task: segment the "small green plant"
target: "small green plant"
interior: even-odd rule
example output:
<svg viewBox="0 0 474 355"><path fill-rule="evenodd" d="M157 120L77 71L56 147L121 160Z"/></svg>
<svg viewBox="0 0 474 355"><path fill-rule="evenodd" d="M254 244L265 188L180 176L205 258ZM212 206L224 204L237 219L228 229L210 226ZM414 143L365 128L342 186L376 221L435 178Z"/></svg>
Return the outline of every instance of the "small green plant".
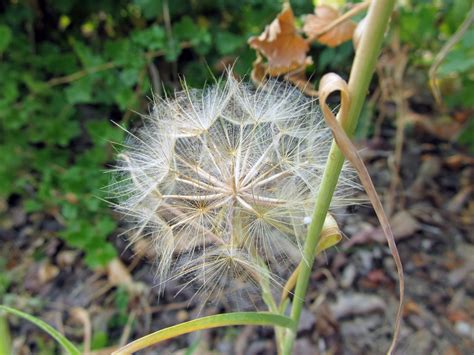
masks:
<svg viewBox="0 0 474 355"><path fill-rule="evenodd" d="M237 69L243 74L252 64L252 51L245 45L245 40L262 20L268 20L279 6L272 1L263 1L259 4L247 3L237 11L237 4L203 6L195 2L170 2L168 9L162 1L138 0L130 2L85 2L78 0L48 1L35 5L24 1L10 2L2 7L0 19L0 199L20 196L22 205L28 214L40 213L57 221L57 235L69 246L85 252L85 264L91 268L103 267L118 255L110 239L117 227L117 223L106 203L103 188L108 182L107 165L113 162L114 156L111 142L121 142L124 134L110 121L128 123L133 110L146 112L147 98L152 90L170 89L170 82L179 80L175 66L194 86L202 86L210 76L209 66L214 66L223 55L241 56ZM202 16L191 16L183 14L201 14L206 10L236 14L222 25L218 17L210 17L204 22ZM171 76L149 76L149 71L157 73L161 70ZM156 68L156 58L162 59L164 68ZM193 59L181 61L182 52ZM168 26L163 19L167 16L171 17Z"/></svg>

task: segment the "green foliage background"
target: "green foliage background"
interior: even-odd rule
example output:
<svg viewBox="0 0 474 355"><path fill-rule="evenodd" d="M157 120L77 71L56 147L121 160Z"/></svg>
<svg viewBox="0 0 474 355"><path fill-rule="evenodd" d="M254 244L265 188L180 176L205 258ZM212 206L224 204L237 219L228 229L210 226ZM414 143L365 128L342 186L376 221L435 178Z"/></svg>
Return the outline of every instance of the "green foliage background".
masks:
<svg viewBox="0 0 474 355"><path fill-rule="evenodd" d="M233 1L227 0L183 1L145 0L123 1L102 0L12 1L0 4L0 198L10 201L18 198L28 213L39 212L53 216L63 225L58 234L68 245L84 251L86 263L91 267L102 266L118 253L108 239L116 229L117 222L102 199L109 178L105 171L113 161L114 152L110 142L122 142L123 132L110 121L129 126L139 117L133 111L145 113L153 90L174 91L183 75L190 86L201 86L221 71L220 61L226 59L231 65L238 58L234 69L240 74L249 74L255 55L246 45L247 37L260 33L281 9L281 3L273 0L255 0ZM430 64L428 53L434 54L456 29L469 9L468 1L455 0L434 4L430 1L417 2L400 10L400 33L402 41L412 47L411 63L424 71ZM472 28L448 58L439 73L444 76L455 75L462 90L448 99L451 106L474 106L472 82L474 33ZM329 70L348 70L352 57L352 44L347 43L335 49L313 46L315 66L308 69L319 74ZM299 0L291 2L296 15L312 12L312 1ZM151 82L151 62L160 75L159 81Z"/></svg>

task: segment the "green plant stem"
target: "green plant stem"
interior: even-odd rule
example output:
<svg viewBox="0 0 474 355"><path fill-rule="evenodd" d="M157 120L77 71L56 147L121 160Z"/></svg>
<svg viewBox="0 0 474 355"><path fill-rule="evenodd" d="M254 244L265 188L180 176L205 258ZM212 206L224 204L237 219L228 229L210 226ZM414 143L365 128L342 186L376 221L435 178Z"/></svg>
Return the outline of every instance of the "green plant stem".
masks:
<svg viewBox="0 0 474 355"><path fill-rule="evenodd" d="M11 345L12 345L8 322L5 315L0 314L0 354L11 354L12 350Z"/></svg>
<svg viewBox="0 0 474 355"><path fill-rule="evenodd" d="M351 101L348 115L340 122L347 134L352 135L357 123L375 67L389 19L394 6L395 0L373 0L370 4L366 20L366 25L358 46L350 75L349 90ZM308 229L308 233L304 247L304 254L295 290L291 312L291 317L294 321L294 328L288 330L283 345L283 355L290 355L295 341L299 322L315 256L315 252L326 215L332 199L344 161L344 157L334 140L333 140L323 176L320 191L317 197L311 223Z"/></svg>

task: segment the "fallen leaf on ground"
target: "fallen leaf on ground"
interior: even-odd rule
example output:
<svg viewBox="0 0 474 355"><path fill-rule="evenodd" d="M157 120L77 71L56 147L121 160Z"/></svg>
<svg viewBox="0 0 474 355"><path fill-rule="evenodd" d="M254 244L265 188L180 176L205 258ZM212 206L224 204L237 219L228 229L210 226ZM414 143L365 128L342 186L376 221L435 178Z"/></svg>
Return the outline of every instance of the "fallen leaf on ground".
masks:
<svg viewBox="0 0 474 355"><path fill-rule="evenodd" d="M470 317L469 316L465 311L458 309L456 310L448 311L447 314L447 319L453 323L460 321L469 321Z"/></svg>
<svg viewBox="0 0 474 355"><path fill-rule="evenodd" d="M367 275L365 279L369 282L378 286L378 285L390 282L390 280L387 275L386 275L382 269L371 270Z"/></svg>
<svg viewBox="0 0 474 355"><path fill-rule="evenodd" d="M125 285L129 284L133 282L132 278L128 270L120 259L114 258L107 266L107 273L109 282L114 286Z"/></svg>
<svg viewBox="0 0 474 355"><path fill-rule="evenodd" d="M56 261L58 265L62 268L69 267L73 265L75 261L79 254L80 253L76 250L66 250L59 252L57 256L56 257Z"/></svg>
<svg viewBox="0 0 474 355"><path fill-rule="evenodd" d="M45 262L40 264L38 271L38 279L40 283L40 284L44 284L50 281L56 277L59 273L59 271L60 271L58 267L48 262Z"/></svg>
<svg viewBox="0 0 474 355"><path fill-rule="evenodd" d="M421 227L417 220L406 209L398 212L391 218L390 222L393 234L396 240L404 239L411 236L421 228ZM344 245L345 249L355 245L370 243L370 242L385 243L386 239L381 228L377 227L367 231L363 231L351 237Z"/></svg>
<svg viewBox="0 0 474 355"><path fill-rule="evenodd" d="M326 27L340 16L341 16L340 12L336 9L327 5L323 5L315 7L315 15L311 14L306 16L303 30L309 38L330 47L335 47L346 41L351 39L357 25L351 20L347 20L336 26L332 29L320 35L320 34Z"/></svg>
<svg viewBox="0 0 474 355"><path fill-rule="evenodd" d="M473 186L467 186L462 189L457 193L453 197L448 203L446 208L449 212L456 213L460 212L465 203L469 200L470 197L474 190Z"/></svg>
<svg viewBox="0 0 474 355"><path fill-rule="evenodd" d="M449 141L453 141L457 139L463 128L463 124L458 122L449 116L447 115L442 115L436 116L419 114L414 112L411 112L406 115L406 121L414 124L419 129L433 136L443 140Z"/></svg>
<svg viewBox="0 0 474 355"><path fill-rule="evenodd" d="M348 294L340 295L335 303L330 305L331 312L336 319L339 319L350 316L362 315L370 313L379 311L383 312L386 308L386 304L382 298L378 296L359 293Z"/></svg>
<svg viewBox="0 0 474 355"><path fill-rule="evenodd" d="M306 55L309 50L309 45L302 36L299 35L295 26L293 13L290 6L284 6L283 10L271 24L265 28L264 32L258 37L252 36L248 41L249 45L264 55L268 60L268 70L269 74L275 76L287 73L295 70L299 68L303 68L312 63L311 58Z"/></svg>
<svg viewBox="0 0 474 355"><path fill-rule="evenodd" d="M474 165L474 157L467 155L459 154L459 153L451 156L445 159L444 162L448 167L454 169L458 169L464 166L470 165Z"/></svg>
<svg viewBox="0 0 474 355"><path fill-rule="evenodd" d="M474 261L472 260L471 260L466 262L463 266L452 271L448 274L447 279L449 286L454 287L456 287L463 283L463 282L471 272L474 272Z"/></svg>
<svg viewBox="0 0 474 355"><path fill-rule="evenodd" d="M139 294L145 291L145 285L139 282L134 282L131 275L129 271L120 259L114 258L107 266L107 274L109 283L113 286L122 286L126 288L130 292L133 294Z"/></svg>
<svg viewBox="0 0 474 355"><path fill-rule="evenodd" d="M419 305L413 301L411 300L409 300L405 302L403 309L403 313L404 317L406 317L411 314L419 315L423 312L422 311Z"/></svg>
<svg viewBox="0 0 474 355"><path fill-rule="evenodd" d="M70 310L70 313L73 319L78 322L81 323L84 329L84 334L83 347L86 354L90 352L91 346L92 327L89 312L85 309L81 307L75 307Z"/></svg>

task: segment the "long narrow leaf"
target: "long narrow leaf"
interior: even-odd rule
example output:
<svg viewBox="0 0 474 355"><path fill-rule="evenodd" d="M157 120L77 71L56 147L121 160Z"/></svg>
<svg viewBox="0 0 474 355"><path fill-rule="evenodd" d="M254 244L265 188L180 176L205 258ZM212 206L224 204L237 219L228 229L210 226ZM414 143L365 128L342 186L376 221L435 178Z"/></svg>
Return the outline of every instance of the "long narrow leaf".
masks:
<svg viewBox="0 0 474 355"><path fill-rule="evenodd" d="M71 342L55 329L51 326L45 322L33 316L13 308L4 305L0 305L0 311L4 311L10 313L27 320L42 329L58 342L70 355L80 355L81 353Z"/></svg>
<svg viewBox="0 0 474 355"><path fill-rule="evenodd" d="M332 131L338 147L356 170L363 186L365 189L379 221L386 239L397 269L399 280L399 304L395 322L394 332L392 342L387 353L393 354L398 340L401 326L404 297L404 281L403 268L391 227L382 205L366 167L356 148L329 107L326 101L330 94L336 92L340 92L341 97L340 116L342 120L346 116L350 107L350 94L348 85L341 77L334 73L328 73L321 78L319 87L321 107L325 121Z"/></svg>
<svg viewBox="0 0 474 355"><path fill-rule="evenodd" d="M278 326L288 328L294 327L294 323L291 318L277 314L266 312L237 312L214 315L196 319L160 330L134 341L114 352L113 355L121 355L130 354L165 340L195 331L225 326L244 325Z"/></svg>

